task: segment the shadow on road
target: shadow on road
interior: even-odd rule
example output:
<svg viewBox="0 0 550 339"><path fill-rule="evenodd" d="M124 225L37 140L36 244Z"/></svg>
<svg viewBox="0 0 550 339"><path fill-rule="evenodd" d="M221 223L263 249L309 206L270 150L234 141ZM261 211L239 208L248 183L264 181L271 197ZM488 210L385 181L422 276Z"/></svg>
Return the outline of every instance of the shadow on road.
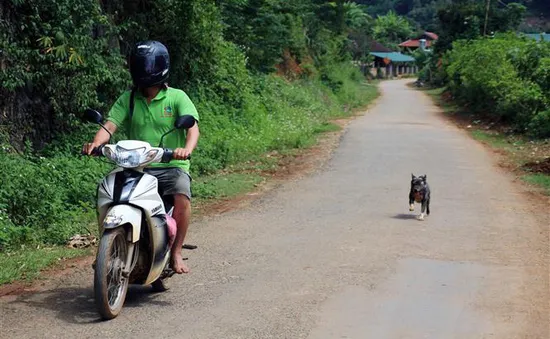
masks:
<svg viewBox="0 0 550 339"><path fill-rule="evenodd" d="M406 220L412 220L416 219L416 215L414 214L408 214L400 213L402 214L397 214L391 217L395 219Z"/></svg>
<svg viewBox="0 0 550 339"><path fill-rule="evenodd" d="M28 307L40 310L43 317L54 316L63 321L74 324L87 324L101 322L95 305L92 287L86 288L60 288L52 290L20 296L9 304L24 305ZM171 302L163 300L156 300L160 293L152 293L150 287L138 286L130 286L124 306L125 310L150 305L170 306Z"/></svg>

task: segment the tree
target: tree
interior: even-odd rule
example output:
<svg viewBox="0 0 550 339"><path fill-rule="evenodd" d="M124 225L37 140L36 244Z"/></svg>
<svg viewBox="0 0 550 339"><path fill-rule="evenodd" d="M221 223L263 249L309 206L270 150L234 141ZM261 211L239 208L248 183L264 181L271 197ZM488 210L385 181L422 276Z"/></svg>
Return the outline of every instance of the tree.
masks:
<svg viewBox="0 0 550 339"><path fill-rule="evenodd" d="M438 32L438 11L454 4L464 4L470 0L355 0L356 3L368 6L369 14L375 16L387 14L391 10L395 11L397 15L404 16L413 20L417 27L421 27L423 30L434 31ZM537 29L534 27L544 27L550 16L550 1L546 0L491 0L493 9L506 9L510 4L515 3L526 6L529 19L529 25L524 25L529 28L531 24L536 24L530 29ZM482 5L487 3L485 0L475 0L474 2Z"/></svg>
<svg viewBox="0 0 550 339"><path fill-rule="evenodd" d="M486 16L488 14L487 31L487 35L492 35L497 32L516 31L522 20L525 12L525 7L517 3L512 3L508 4L504 7L496 1L491 2L488 13L486 8L486 3L473 0L454 0L452 5L438 11L439 27L439 33L440 37L436 43L435 48L436 53L440 55L451 48L453 41L462 39L471 40L482 36L485 29L484 25Z"/></svg>
<svg viewBox="0 0 550 339"><path fill-rule="evenodd" d="M412 9L409 13L403 14L415 21L419 27L420 27L425 31L429 31L438 32L438 23L437 14L438 10L450 4L453 0L414 0Z"/></svg>
<svg viewBox="0 0 550 339"><path fill-rule="evenodd" d="M366 7L358 4L354 2L345 2L344 5L344 20L346 28L351 31L364 29L369 24L372 19L370 15L366 12Z"/></svg>
<svg viewBox="0 0 550 339"><path fill-rule="evenodd" d="M379 16L375 21L373 30L374 38L389 47L391 46L396 47L400 43L410 37L413 32L413 30L409 22L403 17L397 15L394 11L390 11L387 15Z"/></svg>
<svg viewBox="0 0 550 339"><path fill-rule="evenodd" d="M345 16L344 16L349 40L348 47L352 55L352 59L364 61L367 57L368 47L369 42L372 38L372 33L373 19L367 12L366 6L360 5L353 2L346 2L345 5Z"/></svg>

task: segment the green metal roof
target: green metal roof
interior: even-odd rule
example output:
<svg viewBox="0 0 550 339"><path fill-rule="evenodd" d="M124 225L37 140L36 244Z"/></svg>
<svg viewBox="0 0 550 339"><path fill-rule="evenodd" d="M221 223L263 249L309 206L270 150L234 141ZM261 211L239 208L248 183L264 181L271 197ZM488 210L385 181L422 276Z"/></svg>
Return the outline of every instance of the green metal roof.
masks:
<svg viewBox="0 0 550 339"><path fill-rule="evenodd" d="M550 41L550 34L546 33L536 33L532 34L524 34L528 37L532 39L534 39L538 41L541 41L541 39L545 41Z"/></svg>
<svg viewBox="0 0 550 339"><path fill-rule="evenodd" d="M382 58L387 58L393 62L413 62L416 60L412 57L398 52L386 52L388 53L380 52L371 52L370 55L371 55Z"/></svg>

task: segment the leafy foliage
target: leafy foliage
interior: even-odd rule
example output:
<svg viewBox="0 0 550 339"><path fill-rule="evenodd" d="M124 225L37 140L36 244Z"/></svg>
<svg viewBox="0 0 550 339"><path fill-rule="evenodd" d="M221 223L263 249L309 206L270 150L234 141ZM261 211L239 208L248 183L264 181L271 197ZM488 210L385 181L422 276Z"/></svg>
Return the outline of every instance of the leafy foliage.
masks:
<svg viewBox="0 0 550 339"><path fill-rule="evenodd" d="M446 86L457 102L470 111L474 111L486 118L511 125L516 133L525 133L533 137L550 137L550 104L548 75L550 44L521 38L514 33L502 33L516 30L521 22L526 8L520 3L491 2L488 13L484 3L470 0L458 0L438 12L440 35L433 52L417 51L415 55L418 65L421 69L420 78L438 86ZM486 13L488 21L485 26Z"/></svg>
<svg viewBox="0 0 550 339"><path fill-rule="evenodd" d="M449 89L460 103L490 118L512 124L520 133L524 132L537 137L550 137L550 98L548 88L548 78L550 62L547 57L541 57L550 54L550 43L540 43L520 38L514 35L498 35L493 39L480 39L472 41L458 41L453 44L453 49L447 55L447 65L446 70L449 81Z"/></svg>
<svg viewBox="0 0 550 339"><path fill-rule="evenodd" d="M393 10L398 15L408 17L417 27L421 27L424 30L439 32L446 29L439 19L439 12L443 10L449 12L456 12L457 8L468 3L473 3L482 9L482 13L484 13L486 2L478 0L477 1L463 0L356 0L357 3L366 5L369 9L369 14L375 16L380 15L384 15ZM493 0L491 8L490 17L493 22L502 19L501 15L510 9L515 10L519 9L518 4L526 7L527 11L527 20L522 20L522 26L527 30L535 32L545 31L550 13L550 3L546 0ZM477 17L484 19L484 14Z"/></svg>
<svg viewBox="0 0 550 339"><path fill-rule="evenodd" d="M376 19L374 27L374 38L388 47L396 48L398 44L404 41L412 35L413 30L408 21L405 18L398 16L395 12L391 11L386 15L380 16Z"/></svg>
<svg viewBox="0 0 550 339"><path fill-rule="evenodd" d="M482 36L485 34L490 36L498 32L504 32L515 30L519 25L523 17L525 7L516 3L511 3L504 7L497 2L492 2L488 15L487 28L485 24L486 8L485 4L474 0L462 0L454 2L452 5L446 7L438 12L440 37L435 45L435 50L437 54L441 54L451 48L453 41L464 39L472 40Z"/></svg>
<svg viewBox="0 0 550 339"><path fill-rule="evenodd" d="M11 27L0 32L0 48L5 66L0 70L0 82L5 89L12 91L25 86L31 92L40 92L40 96L47 97L52 110L58 113L52 117L53 122L60 130L64 130L74 122L74 114L89 106L107 107L101 102L100 97L117 95L117 88L123 87L129 78L123 68L123 59L117 49L110 46L110 38L120 32L116 27L108 24L108 19L95 2L60 0L55 2L34 0L19 1L7 11L12 15L8 23L2 19L2 25ZM69 116L60 116L60 112L66 112Z"/></svg>
<svg viewBox="0 0 550 339"><path fill-rule="evenodd" d="M42 240L52 243L63 243L71 236L84 230L88 225L93 212L95 187L98 179L110 166L94 159L78 159L65 155L52 158L34 157L30 156L25 158L15 154L3 153L0 156L0 173L9 173L9 175L3 175L0 181L0 249L12 244Z"/></svg>
<svg viewBox="0 0 550 339"><path fill-rule="evenodd" d="M420 71L418 76L419 80L427 82L433 83L435 70L434 63L435 58L433 52L429 50L423 50L419 48L413 54L415 61L416 65Z"/></svg>

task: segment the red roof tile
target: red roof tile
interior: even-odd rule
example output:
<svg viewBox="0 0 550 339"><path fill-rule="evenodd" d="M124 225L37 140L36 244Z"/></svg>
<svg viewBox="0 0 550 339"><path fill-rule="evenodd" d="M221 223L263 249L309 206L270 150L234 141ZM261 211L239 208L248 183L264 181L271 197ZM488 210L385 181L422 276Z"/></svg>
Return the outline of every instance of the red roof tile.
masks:
<svg viewBox="0 0 550 339"><path fill-rule="evenodd" d="M410 39L398 45L401 47L420 47L420 43L419 39ZM430 40L427 40L426 43L426 47L430 47L432 43Z"/></svg>

